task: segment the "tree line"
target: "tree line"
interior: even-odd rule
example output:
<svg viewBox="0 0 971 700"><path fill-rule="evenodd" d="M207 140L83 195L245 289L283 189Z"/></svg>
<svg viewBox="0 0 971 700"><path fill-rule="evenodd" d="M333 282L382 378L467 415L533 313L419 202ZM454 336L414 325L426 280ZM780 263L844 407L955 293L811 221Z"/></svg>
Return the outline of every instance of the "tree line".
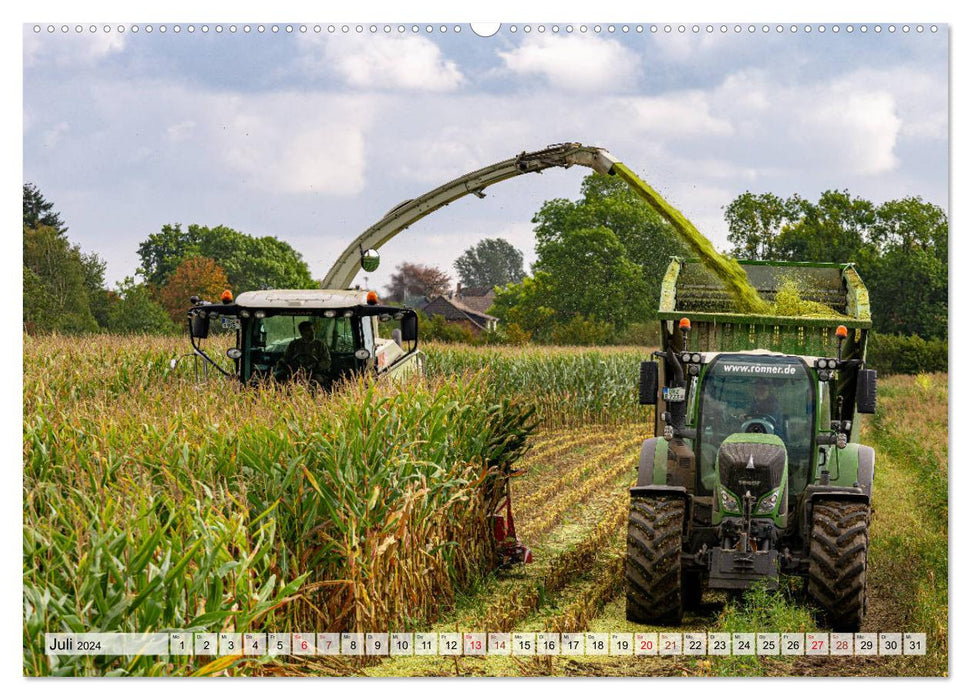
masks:
<svg viewBox="0 0 971 700"><path fill-rule="evenodd" d="M32 183L25 183L23 191L23 253L24 329L31 333L80 333L101 331L115 333L174 333L184 327L190 295L216 300L226 288L238 291L268 288L312 288L317 286L300 254L289 245L273 237L253 237L224 226L209 227L196 225L166 224L158 232L150 234L138 247L140 281L129 275L112 290L105 285L106 263L94 252L84 252L67 238L68 227L54 207Z"/></svg>
<svg viewBox="0 0 971 700"><path fill-rule="evenodd" d="M554 199L543 203L533 218L537 259L526 274L522 253L502 238L486 238L471 246L453 263L462 287L473 291L496 290L491 313L500 319L499 332L489 335L489 342L529 342L590 345L614 343L650 344L656 336L655 319L661 281L671 256L689 254L668 224L619 179L593 173L584 178L578 200ZM253 237L223 226L166 224L138 245L140 282L129 276L114 290L104 288L105 263L96 253L85 253L68 241L65 222L34 185L24 184L24 321L29 332L171 332L183 324L189 295L217 298L223 289L310 288L317 286L299 252L274 237ZM875 331L931 339L947 339L948 223L944 210L915 196L876 204L846 191L829 190L814 201L801 196L743 192L724 208L732 255L742 259L855 263L869 290ZM440 268L415 262L400 263L386 288L388 300L406 303L451 292L453 278ZM431 323L426 330L445 339L462 339L442 323Z"/></svg>

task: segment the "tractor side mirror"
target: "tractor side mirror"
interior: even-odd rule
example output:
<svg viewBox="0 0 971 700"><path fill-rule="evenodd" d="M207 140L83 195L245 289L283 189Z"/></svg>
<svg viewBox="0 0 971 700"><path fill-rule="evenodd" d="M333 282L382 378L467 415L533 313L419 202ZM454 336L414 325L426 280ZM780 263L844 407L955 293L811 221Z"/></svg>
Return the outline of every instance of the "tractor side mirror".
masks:
<svg viewBox="0 0 971 700"><path fill-rule="evenodd" d="M200 339L204 339L208 337L210 328L210 320L207 316L203 316L197 313L191 317L190 328L190 333L192 338Z"/></svg>
<svg viewBox="0 0 971 700"><path fill-rule="evenodd" d="M877 374L876 370L868 369L863 369L858 372L856 392L857 408L858 413L863 414L875 414L876 406L877 380Z"/></svg>
<svg viewBox="0 0 971 700"><path fill-rule="evenodd" d="M401 321L401 337L403 342L416 342L418 338L418 321L417 316L413 314L411 314L404 316Z"/></svg>
<svg viewBox="0 0 971 700"><path fill-rule="evenodd" d="M360 262L362 269L366 272L373 272L378 269L380 262L380 256L377 250L371 249L362 252Z"/></svg>
<svg viewBox="0 0 971 700"><path fill-rule="evenodd" d="M659 377L658 372L658 364L650 361L643 361L640 365L639 396L639 401L640 405L656 405L657 401L657 393Z"/></svg>

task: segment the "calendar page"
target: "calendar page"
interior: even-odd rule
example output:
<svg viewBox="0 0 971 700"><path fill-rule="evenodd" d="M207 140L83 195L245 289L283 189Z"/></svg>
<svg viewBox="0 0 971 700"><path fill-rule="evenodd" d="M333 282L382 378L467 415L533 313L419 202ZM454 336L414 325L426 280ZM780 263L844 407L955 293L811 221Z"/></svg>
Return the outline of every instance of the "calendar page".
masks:
<svg viewBox="0 0 971 700"><path fill-rule="evenodd" d="M83 8L23 20L23 45L23 659L23 676L398 677L938 677L948 675L949 60L953 27L934 12L862 10L853 21L768 21L779 12L745 13L747 21L656 21L651 5L630 6L627 19L591 6L542 21L450 22L400 6L383 21L329 21L324 5L297 15L266 6L258 15L211 11L205 21L125 21Z"/></svg>

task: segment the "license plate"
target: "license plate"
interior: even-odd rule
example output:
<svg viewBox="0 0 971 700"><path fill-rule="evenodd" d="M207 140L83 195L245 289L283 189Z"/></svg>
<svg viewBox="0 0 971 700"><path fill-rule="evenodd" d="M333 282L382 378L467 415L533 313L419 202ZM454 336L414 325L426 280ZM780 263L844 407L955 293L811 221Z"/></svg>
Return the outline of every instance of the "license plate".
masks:
<svg viewBox="0 0 971 700"><path fill-rule="evenodd" d="M682 387L663 387L662 393L663 399L667 402L683 402L685 399L685 389Z"/></svg>

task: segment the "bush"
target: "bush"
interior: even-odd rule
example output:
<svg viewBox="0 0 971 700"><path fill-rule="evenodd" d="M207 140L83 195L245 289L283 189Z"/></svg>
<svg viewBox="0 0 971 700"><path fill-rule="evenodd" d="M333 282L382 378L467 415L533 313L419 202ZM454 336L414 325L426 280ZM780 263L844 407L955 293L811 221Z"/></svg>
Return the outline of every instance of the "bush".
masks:
<svg viewBox="0 0 971 700"><path fill-rule="evenodd" d="M614 344L625 346L634 346L659 347L661 342L660 333L660 323L656 320L645 321L633 323L627 326L624 330L617 333L614 339Z"/></svg>
<svg viewBox="0 0 971 700"><path fill-rule="evenodd" d="M420 337L422 341L437 341L451 343L460 343L471 344L475 342L475 337L471 330L465 326L458 323L453 323L438 315L428 316L421 312L417 312L419 316Z"/></svg>
<svg viewBox="0 0 971 700"><path fill-rule="evenodd" d="M917 374L923 372L948 372L948 348L946 340L938 339L926 340L915 335L906 336L871 333L868 343L867 356L867 365L885 375L902 374Z"/></svg>
<svg viewBox="0 0 971 700"><path fill-rule="evenodd" d="M614 333L613 324L592 318L578 315L563 323L554 324L550 336L554 345L594 346L608 344Z"/></svg>

